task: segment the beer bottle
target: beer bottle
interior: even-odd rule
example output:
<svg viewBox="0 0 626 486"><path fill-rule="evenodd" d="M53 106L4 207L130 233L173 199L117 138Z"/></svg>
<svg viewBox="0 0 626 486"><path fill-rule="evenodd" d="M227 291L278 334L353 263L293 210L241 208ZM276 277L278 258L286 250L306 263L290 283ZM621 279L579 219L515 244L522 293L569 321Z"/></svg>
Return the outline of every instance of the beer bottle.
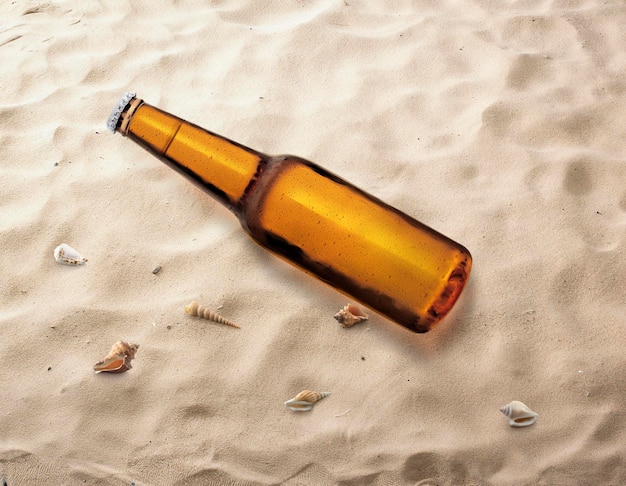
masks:
<svg viewBox="0 0 626 486"><path fill-rule="evenodd" d="M133 93L126 93L117 103L108 121L108 128L133 140L229 208L239 219L242 226L257 243L379 313L415 332L428 332L447 314L458 298L469 276L472 259L467 249L314 163L292 155L269 156L218 135L144 102Z"/></svg>

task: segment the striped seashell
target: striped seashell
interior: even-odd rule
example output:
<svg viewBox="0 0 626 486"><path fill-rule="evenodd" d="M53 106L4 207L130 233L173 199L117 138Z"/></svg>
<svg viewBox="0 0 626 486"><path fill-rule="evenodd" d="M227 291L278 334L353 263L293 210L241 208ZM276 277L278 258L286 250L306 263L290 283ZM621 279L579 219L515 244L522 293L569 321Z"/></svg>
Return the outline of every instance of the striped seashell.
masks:
<svg viewBox="0 0 626 486"><path fill-rule="evenodd" d="M189 305L186 306L184 310L186 314L199 317L230 326L235 328L240 329L240 326L229 320L220 315L206 307L200 304L196 301L192 301Z"/></svg>
<svg viewBox="0 0 626 486"><path fill-rule="evenodd" d="M352 304L348 304L333 316L344 328L348 328L353 326L358 323L368 320L369 316L357 306Z"/></svg>
<svg viewBox="0 0 626 486"><path fill-rule="evenodd" d="M535 423L538 417L537 413L533 411L523 403L519 401L513 401L508 404L500 408L500 410L504 415L508 417L508 422L511 427L522 427L529 426Z"/></svg>
<svg viewBox="0 0 626 486"><path fill-rule="evenodd" d="M87 258L83 257L80 253L68 245L64 243L55 248L54 253L54 257L57 262L62 264L71 265L81 265L88 261Z"/></svg>
<svg viewBox="0 0 626 486"><path fill-rule="evenodd" d="M99 361L93 366L96 373L104 372L119 373L124 372L132 368L131 361L134 358L139 346L138 344L129 344L123 341L119 341L115 343L106 357Z"/></svg>
<svg viewBox="0 0 626 486"><path fill-rule="evenodd" d="M330 392L317 392L308 390L304 390L296 395L295 397L289 400L284 403L290 410L298 412L308 411L312 409L314 403L330 395Z"/></svg>

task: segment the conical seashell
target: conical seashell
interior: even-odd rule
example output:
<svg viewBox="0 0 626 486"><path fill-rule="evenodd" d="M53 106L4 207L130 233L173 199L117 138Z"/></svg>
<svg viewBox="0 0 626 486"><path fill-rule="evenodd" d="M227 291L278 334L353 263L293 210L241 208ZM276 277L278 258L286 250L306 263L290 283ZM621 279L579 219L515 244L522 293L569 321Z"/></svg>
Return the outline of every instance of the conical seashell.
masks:
<svg viewBox="0 0 626 486"><path fill-rule="evenodd" d="M134 358L139 346L138 344L129 344L123 341L119 341L115 343L106 357L99 361L94 366L95 373L104 372L120 373L132 368L131 361Z"/></svg>
<svg viewBox="0 0 626 486"><path fill-rule="evenodd" d="M197 316L219 323L223 324L240 329L240 326L202 305L200 305L197 301L193 301L185 307L185 313L190 315Z"/></svg>
<svg viewBox="0 0 626 486"><path fill-rule="evenodd" d="M347 304L346 306L334 315L334 317L344 328L348 328L369 318L369 316L357 306L352 304Z"/></svg>
<svg viewBox="0 0 626 486"><path fill-rule="evenodd" d="M510 427L520 427L529 426L535 423L538 417L538 414L530 409L523 403L519 401L513 401L508 404L500 408L501 412L508 417Z"/></svg>
<svg viewBox="0 0 626 486"><path fill-rule="evenodd" d="M317 392L308 390L304 390L296 395L295 397L290 400L286 401L285 404L290 410L299 412L311 410L314 403L330 395L330 392Z"/></svg>
<svg viewBox="0 0 626 486"><path fill-rule="evenodd" d="M71 265L81 265L88 261L87 258L83 257L80 253L68 245L64 243L55 248L54 253L54 257L57 262L62 264Z"/></svg>

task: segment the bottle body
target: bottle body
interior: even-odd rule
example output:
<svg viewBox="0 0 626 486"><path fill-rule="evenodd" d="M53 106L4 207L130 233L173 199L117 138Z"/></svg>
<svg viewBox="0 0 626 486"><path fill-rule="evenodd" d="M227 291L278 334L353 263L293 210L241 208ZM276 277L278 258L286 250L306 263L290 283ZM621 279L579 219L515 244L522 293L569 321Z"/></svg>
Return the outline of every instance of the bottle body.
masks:
<svg viewBox="0 0 626 486"><path fill-rule="evenodd" d="M426 332L438 323L453 306L468 279L471 268L471 256L465 248L312 162L293 156L270 157L242 146L133 98L121 111L119 132L132 138L222 202L237 215L244 229L262 246L383 315L415 332Z"/></svg>
<svg viewBox="0 0 626 486"><path fill-rule="evenodd" d="M296 157L285 156L271 159L256 191L244 207L245 223L253 237L264 246L368 306L416 332L427 332L449 311L459 295L469 275L472 260L467 250L452 241L313 163Z"/></svg>

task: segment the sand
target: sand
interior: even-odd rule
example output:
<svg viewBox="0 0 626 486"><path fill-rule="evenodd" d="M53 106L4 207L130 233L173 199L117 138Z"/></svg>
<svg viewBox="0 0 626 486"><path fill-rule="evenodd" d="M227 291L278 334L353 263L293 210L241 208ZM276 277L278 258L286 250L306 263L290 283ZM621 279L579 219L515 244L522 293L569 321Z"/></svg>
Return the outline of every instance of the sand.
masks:
<svg viewBox="0 0 626 486"><path fill-rule="evenodd" d="M0 474L9 486L46 484L139 485L235 484L240 485L626 485L626 254L626 6L622 0L419 1L327 0L287 2L250 0L196 1L69 0L45 2L6 0L0 6L0 271L0 390ZM345 330L331 317L350 299L266 252L246 236L234 215L128 139L107 132L105 120L121 93L133 89L147 102L267 154L292 153L314 161L468 247L475 259L471 280L452 313L432 333L411 334L375 313L364 323ZM119 338L141 345L130 371L116 375L94 374L92 367ZM511 429L499 407L519 399L540 414L537 423L527 428ZM240 330L185 316L182 308L195 298L242 326ZM282 403L304 388L333 393L306 413L292 413ZM53 248L65 241L90 259L83 267L62 266L53 261Z"/></svg>

